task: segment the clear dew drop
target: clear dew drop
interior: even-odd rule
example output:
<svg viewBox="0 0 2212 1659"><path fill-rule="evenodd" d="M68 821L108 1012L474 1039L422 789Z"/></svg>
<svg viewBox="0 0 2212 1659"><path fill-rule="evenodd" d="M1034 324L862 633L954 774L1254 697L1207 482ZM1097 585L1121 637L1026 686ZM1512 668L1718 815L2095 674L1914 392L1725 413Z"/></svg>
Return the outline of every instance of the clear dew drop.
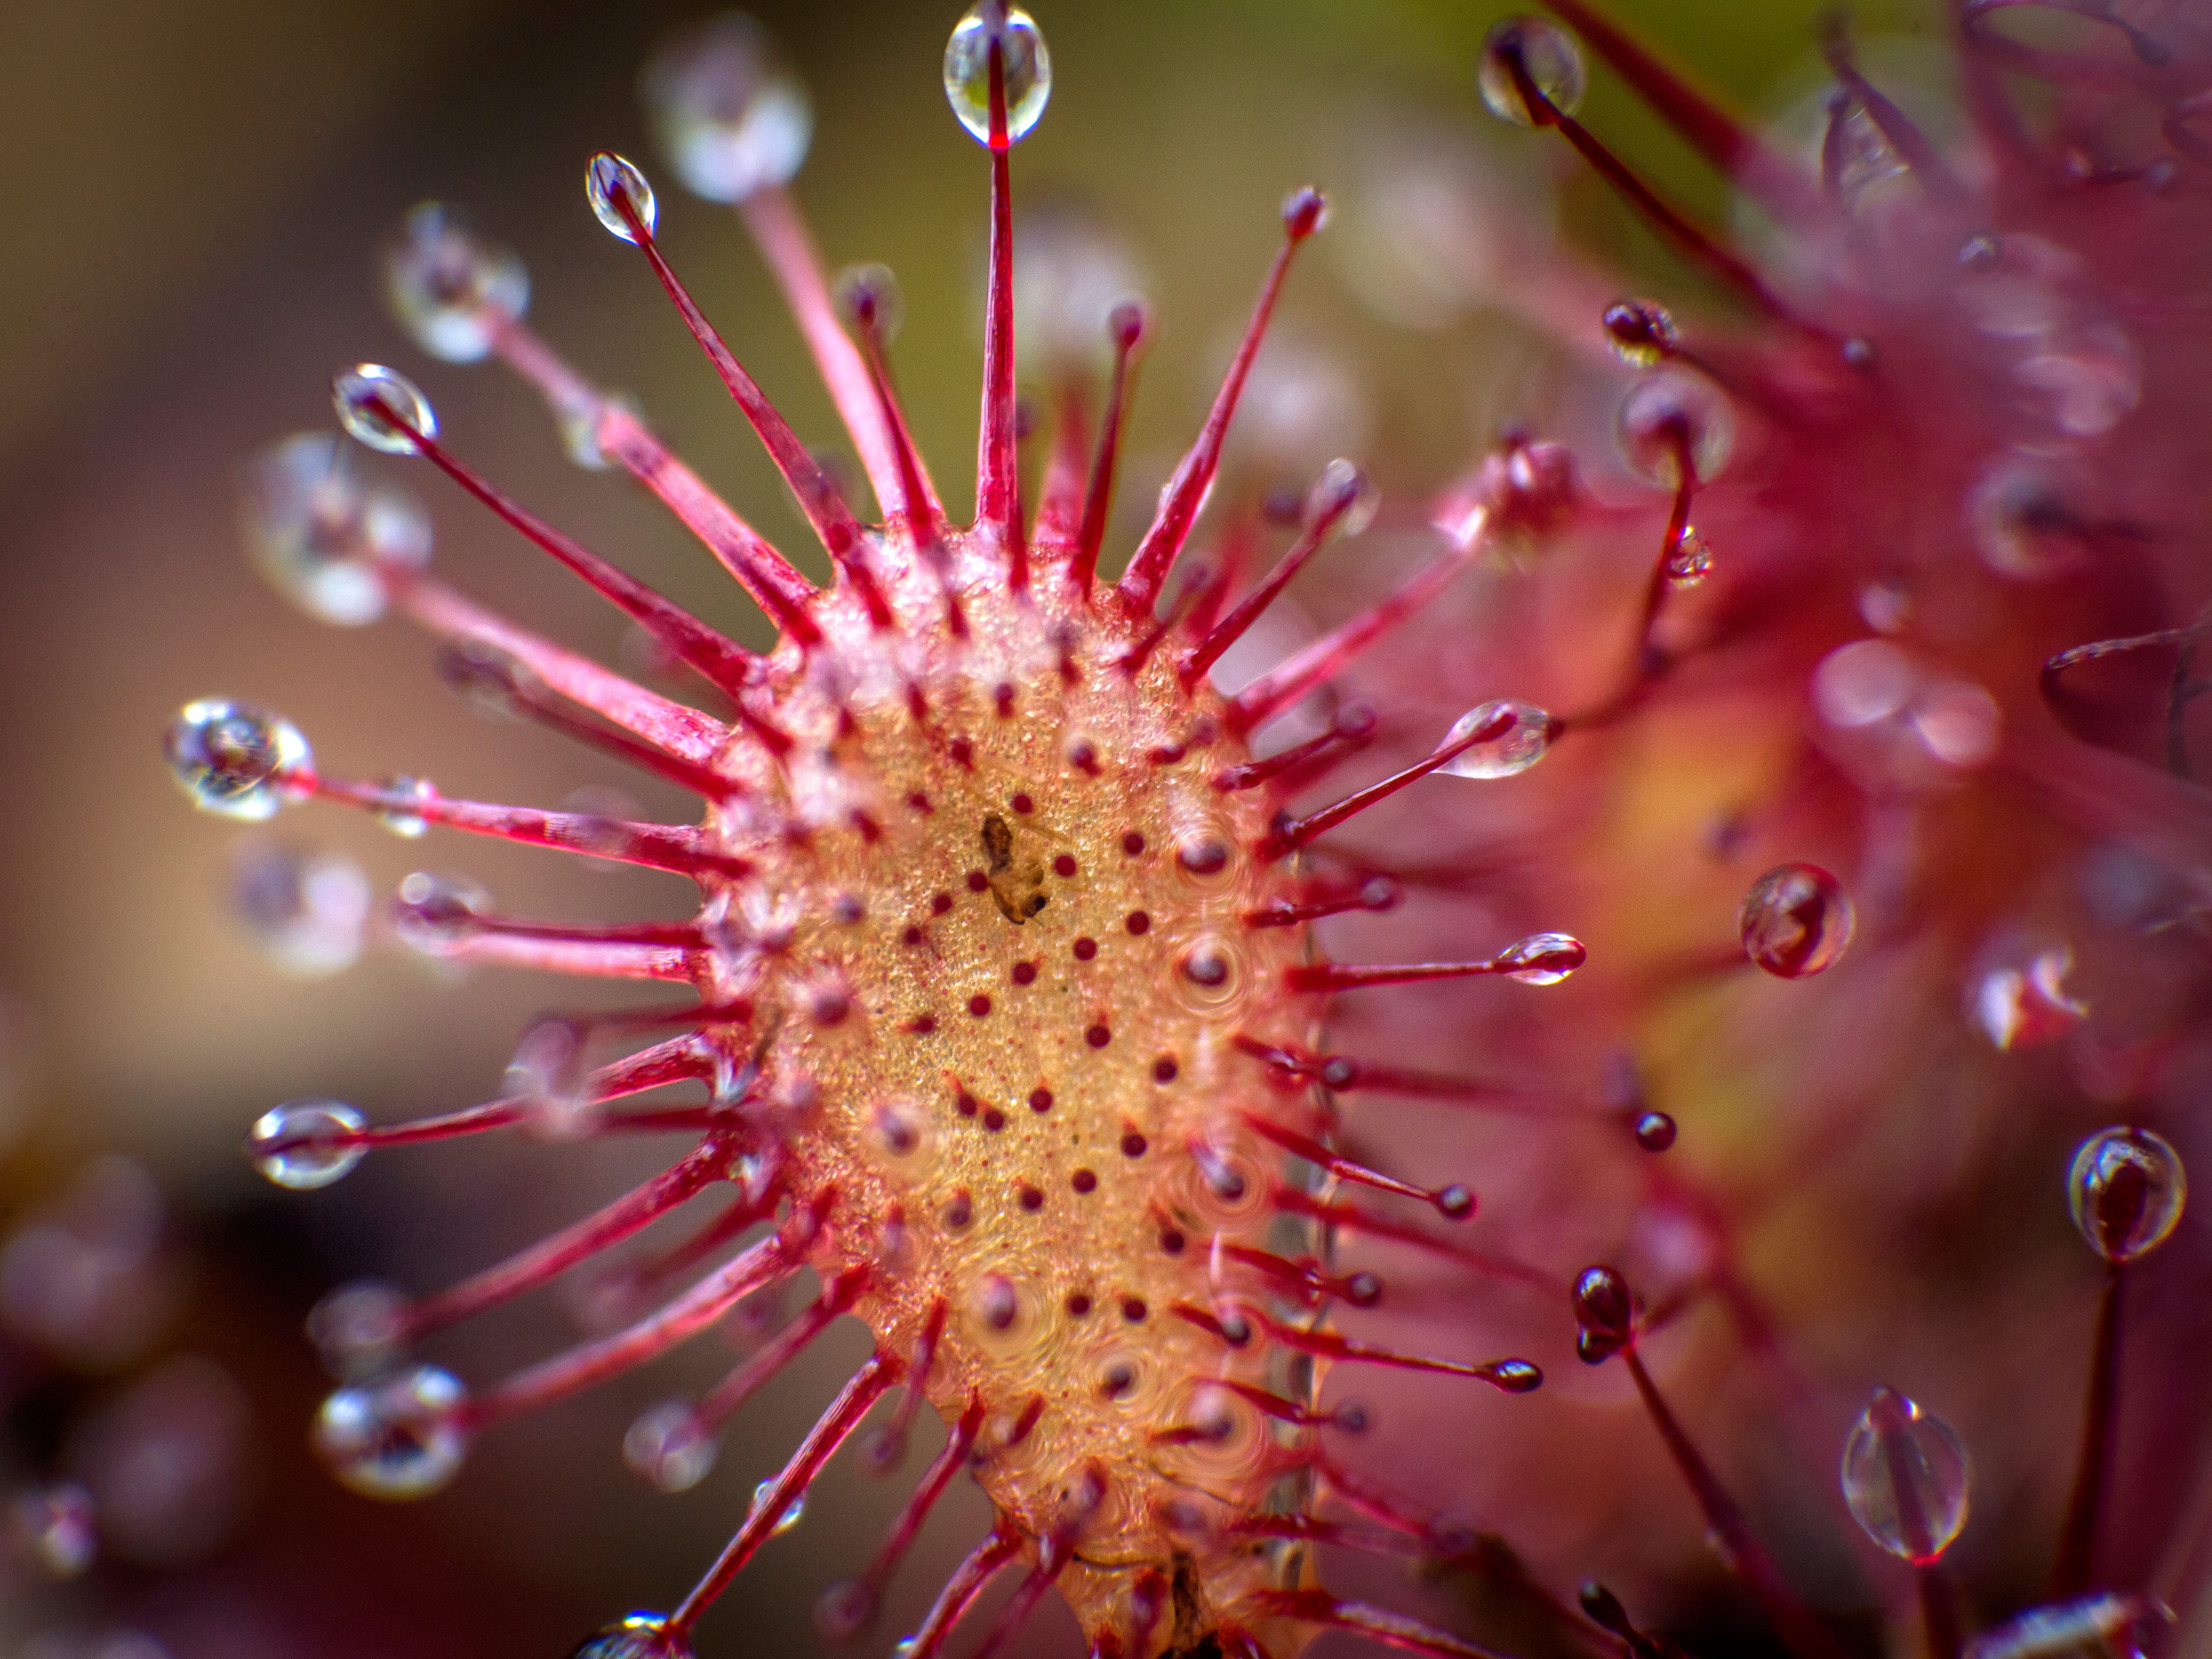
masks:
<svg viewBox="0 0 2212 1659"><path fill-rule="evenodd" d="M352 1106L330 1100L302 1100L273 1108L257 1119L250 1131L248 1150L257 1171L275 1184L297 1191L329 1186L351 1172L366 1156L366 1147L352 1139L367 1127L365 1117Z"/></svg>
<svg viewBox="0 0 2212 1659"><path fill-rule="evenodd" d="M204 699L187 705L170 725L164 736L164 753L180 787L200 809L240 820L259 821L270 817L294 794L292 778L311 768L312 755L305 738L289 721L251 706L221 699Z"/></svg>
<svg viewBox="0 0 2212 1659"><path fill-rule="evenodd" d="M1664 576L1670 588L1686 589L1698 586L1709 576L1715 564L1711 544L1694 526L1686 526L1664 562Z"/></svg>
<svg viewBox="0 0 2212 1659"><path fill-rule="evenodd" d="M327 1370L341 1382L356 1382L386 1372L397 1358L407 1336L408 1298L398 1286L381 1280L362 1280L343 1285L324 1295L308 1313L306 1329Z"/></svg>
<svg viewBox="0 0 2212 1659"><path fill-rule="evenodd" d="M902 289L893 270L877 262L845 266L833 281L833 298L840 314L880 344L888 344L896 338L905 319L905 303Z"/></svg>
<svg viewBox="0 0 2212 1659"><path fill-rule="evenodd" d="M1632 471L1651 483L1671 489L1680 485L1681 458L1686 453L1695 483L1709 483L1723 474L1734 448L1735 419L1725 395L1702 377L1676 368L1662 368L1640 379L1626 394L1617 415L1616 436L1621 454Z"/></svg>
<svg viewBox="0 0 2212 1659"><path fill-rule="evenodd" d="M625 1462L635 1474L665 1492L682 1492L695 1486L714 1467L720 1446L689 1402L673 1399L648 1408L634 1421L624 1435L623 1448Z"/></svg>
<svg viewBox="0 0 2212 1659"><path fill-rule="evenodd" d="M323 1402L312 1431L315 1447L345 1485L367 1496L397 1500L423 1497L446 1485L461 1467L469 1438L460 1419L467 1393L459 1379L441 1369L417 1364L377 1382L339 1389Z"/></svg>
<svg viewBox="0 0 2212 1659"><path fill-rule="evenodd" d="M1455 722L1438 747L1448 747L1511 714L1513 722L1492 737L1475 743L1437 769L1443 773L1472 779L1494 779L1512 776L1532 768L1547 752L1552 735L1552 721L1547 711L1523 702L1504 698L1486 702L1468 712Z"/></svg>
<svg viewBox="0 0 2212 1659"><path fill-rule="evenodd" d="M992 143L990 68L991 46L999 43L1005 80L1006 143L1019 142L1034 127L1045 108L1051 89L1051 62L1042 35L1026 10L992 0L981 0L963 15L950 37L944 60L944 82L947 97L957 118L974 138L988 146Z"/></svg>
<svg viewBox="0 0 2212 1659"><path fill-rule="evenodd" d="M663 152L687 189L707 200L739 202L763 188L782 185L796 174L808 151L812 131L811 103L804 84L787 68L768 33L748 16L728 13L672 37L648 62L641 79L642 94Z"/></svg>
<svg viewBox="0 0 2212 1659"><path fill-rule="evenodd" d="M1585 962L1588 952L1582 941L1561 933L1543 933L1522 939L1504 950L1493 960L1498 972L1522 983L1542 986L1560 983Z"/></svg>
<svg viewBox="0 0 2212 1659"><path fill-rule="evenodd" d="M1738 914L1740 934L1747 957L1764 971L1784 979L1802 979L1826 969L1842 955L1852 935L1855 916L1849 899L1832 874L1810 864L1787 864L1765 872L1748 890Z"/></svg>
<svg viewBox="0 0 2212 1659"><path fill-rule="evenodd" d="M1514 17L1495 24L1486 39L1478 70L1478 89L1486 107L1497 118L1523 128L1546 125L1530 107L1514 70L1515 61L1534 88L1557 111L1571 115L1579 108L1586 89L1587 76L1580 49L1571 35L1550 22L1533 17Z"/></svg>
<svg viewBox="0 0 2212 1659"><path fill-rule="evenodd" d="M805 1494L803 1491L794 1497L770 1528L770 1536L780 1536L796 1526L803 1517L806 1502ZM750 1511L757 1514L772 1495L775 1481L772 1479L760 1482L755 1489Z"/></svg>
<svg viewBox="0 0 2212 1659"><path fill-rule="evenodd" d="M373 894L368 879L356 861L342 854L307 853L293 848L251 843L240 848L234 863L229 896L233 912L259 949L281 971L301 979L324 976L346 969L360 957Z"/></svg>
<svg viewBox="0 0 2212 1659"><path fill-rule="evenodd" d="M1633 300L1619 302L1607 308L1601 322L1613 351L1623 362L1640 368L1655 368L1674 349L1680 337L1677 325L1668 309L1655 301Z"/></svg>
<svg viewBox="0 0 2212 1659"><path fill-rule="evenodd" d="M332 382L332 404L347 434L370 448L392 454L411 455L419 453L419 440L434 440L439 428L435 415L425 395L409 378L386 366L364 362L340 372Z"/></svg>
<svg viewBox="0 0 2212 1659"><path fill-rule="evenodd" d="M384 257L386 299L397 318L425 352L450 362L481 361L494 349L501 327L524 316L531 295L527 270L517 256L480 238L461 211L438 202L424 202L410 211Z"/></svg>
<svg viewBox="0 0 2212 1659"><path fill-rule="evenodd" d="M2183 1211L2186 1192L2185 1173L2177 1152L2165 1139L2149 1131L2125 1126L2108 1128L2084 1140L2075 1153L2068 1176L2069 1206L2075 1224L2094 1249L2109 1263L2129 1262L2161 1244L2172 1234Z"/></svg>
<svg viewBox="0 0 2212 1659"><path fill-rule="evenodd" d="M1966 1455L1956 1432L1912 1401L1886 1388L1878 1389L1845 1437L1839 1478L1845 1502L1855 1519L1881 1548L1918 1565L1936 1561L1958 1536L1967 1518L1969 1476Z"/></svg>
<svg viewBox="0 0 2212 1659"><path fill-rule="evenodd" d="M653 236L657 222L657 204L653 191L641 172L624 157L604 150L592 155L586 168L586 195L593 212L605 228L619 240L635 244L641 240L623 210L625 204L641 225L647 238Z"/></svg>
<svg viewBox="0 0 2212 1659"><path fill-rule="evenodd" d="M573 1651L569 1659L694 1659L695 1650L688 1640L666 1633L665 1619L657 1613L638 1613L594 1634Z"/></svg>
<svg viewBox="0 0 2212 1659"><path fill-rule="evenodd" d="M252 561L278 591L315 619L337 625L358 626L376 620L387 606L389 575L420 569L428 562L432 541L429 518L412 498L395 489L369 487L355 474L349 452L338 434L321 432L297 434L264 451L251 470L242 503L243 537Z"/></svg>

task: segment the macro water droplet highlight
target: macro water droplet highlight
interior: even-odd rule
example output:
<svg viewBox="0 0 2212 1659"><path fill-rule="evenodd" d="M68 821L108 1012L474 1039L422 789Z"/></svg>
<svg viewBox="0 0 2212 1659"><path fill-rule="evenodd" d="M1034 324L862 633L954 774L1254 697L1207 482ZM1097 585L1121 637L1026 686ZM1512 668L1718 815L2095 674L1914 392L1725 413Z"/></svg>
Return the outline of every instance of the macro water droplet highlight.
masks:
<svg viewBox="0 0 2212 1659"><path fill-rule="evenodd" d="M1967 1516L1969 1478L1966 1455L1955 1431L1909 1399L1887 1388L1879 1389L1845 1437L1839 1480L1846 1504L1866 1533L1880 1547L1917 1565L1937 1559L1960 1533Z"/></svg>
<svg viewBox="0 0 2212 1659"><path fill-rule="evenodd" d="M386 366L364 362L340 372L332 380L332 404L346 433L365 446L386 453L411 455L419 452L419 439L435 439L438 428L435 415L425 395L409 378Z"/></svg>
<svg viewBox="0 0 2212 1659"><path fill-rule="evenodd" d="M221 699L205 699L186 705L164 733L164 753L180 787L199 809L240 820L261 821L270 817L295 793L290 780L311 767L312 755L305 738L289 722L252 706Z"/></svg>
<svg viewBox="0 0 2212 1659"><path fill-rule="evenodd" d="M944 85L951 108L963 127L980 143L991 145L990 49L994 40L999 43L1005 81L1006 143L1019 142L1036 125L1049 99L1052 72L1048 51L1033 18L1023 9L981 0L963 15L950 37L944 59Z"/></svg>
<svg viewBox="0 0 2212 1659"><path fill-rule="evenodd" d="M1788 864L1766 872L1747 890L1738 914L1739 931L1747 957L1760 969L1779 978L1797 979L1816 975L1833 964L1848 945L1855 925L1852 907L1839 884L1826 871L1808 864Z"/></svg>
<svg viewBox="0 0 2212 1659"><path fill-rule="evenodd" d="M2148 1130L2124 1126L2108 1128L2084 1140L2075 1153L2068 1176L2069 1208L2075 1223L2093 1249L2109 1263L2129 1262L2166 1241L2177 1226L2185 1202L2185 1173L2177 1152L2165 1139Z"/></svg>
<svg viewBox="0 0 2212 1659"><path fill-rule="evenodd" d="M352 1171L366 1155L366 1147L353 1139L367 1127L365 1117L351 1105L331 1100L303 1100L273 1108L257 1119L249 1133L249 1152L257 1171L275 1184L295 1190L307 1190L331 1185Z"/></svg>
<svg viewBox="0 0 2212 1659"><path fill-rule="evenodd" d="M443 1370L419 1364L378 1382L339 1389L325 1401L313 1424L313 1443L344 1484L368 1497L398 1500L425 1496L448 1483L464 1461L468 1437L459 1420L467 1394L459 1379Z"/></svg>
<svg viewBox="0 0 2212 1659"><path fill-rule="evenodd" d="M640 169L624 157L604 150L594 155L586 165L586 195L593 213L605 229L620 240L635 244L641 239L631 225L629 215L634 215L647 237L653 235L657 222L657 204L653 191Z"/></svg>
<svg viewBox="0 0 2212 1659"><path fill-rule="evenodd" d="M1572 936L1559 933L1546 933L1527 937L1507 947L1493 959L1499 973L1522 983L1541 986L1555 984L1565 979L1587 959L1586 946Z"/></svg>
<svg viewBox="0 0 2212 1659"><path fill-rule="evenodd" d="M1679 329L1668 308L1654 301L1633 300L1619 302L1607 308L1601 323L1614 354L1624 362L1643 369L1656 367L1677 345Z"/></svg>
<svg viewBox="0 0 2212 1659"><path fill-rule="evenodd" d="M681 1492L696 1486L714 1467L720 1445L687 1401L673 1399L647 1409L635 1420L623 1437L623 1459L633 1472L664 1492Z"/></svg>
<svg viewBox="0 0 2212 1659"><path fill-rule="evenodd" d="M1529 105L1515 70L1516 64L1537 92L1557 111L1571 116L1580 106L1587 86L1587 72L1578 45L1564 31L1545 20L1525 16L1505 19L1492 27L1485 41L1476 78L1483 103L1495 117L1522 128L1549 125Z"/></svg>
<svg viewBox="0 0 2212 1659"><path fill-rule="evenodd" d="M1529 703L1510 699L1487 702L1457 719L1438 747L1447 747L1510 714L1513 722L1490 738L1480 740L1437 769L1440 772L1472 779L1494 779L1515 775L1529 769L1543 757L1551 743L1552 722L1547 712Z"/></svg>

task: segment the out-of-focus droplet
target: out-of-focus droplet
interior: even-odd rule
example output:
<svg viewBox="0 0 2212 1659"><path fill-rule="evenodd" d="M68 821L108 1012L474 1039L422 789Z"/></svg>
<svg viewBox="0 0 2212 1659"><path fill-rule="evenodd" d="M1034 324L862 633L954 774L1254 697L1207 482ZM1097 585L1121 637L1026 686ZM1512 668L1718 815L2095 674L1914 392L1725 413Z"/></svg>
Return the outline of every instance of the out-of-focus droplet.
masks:
<svg viewBox="0 0 2212 1659"><path fill-rule="evenodd" d="M429 520L412 498L393 489L369 487L355 474L352 457L337 434L318 432L295 434L263 453L250 473L242 503L242 529L249 553L268 580L285 596L316 619L343 627L364 624L381 616L388 599L387 575L422 568L428 561L432 540Z"/></svg>
<svg viewBox="0 0 2212 1659"><path fill-rule="evenodd" d="M1140 271L1127 245L1090 213L1064 202L1023 211L1015 224L1013 290L1017 336L1024 356L1036 352L1042 362L1063 370L1088 366L1103 355L1117 337L1115 313L1145 286ZM1141 307L1131 318L1141 331Z"/></svg>
<svg viewBox="0 0 2212 1659"><path fill-rule="evenodd" d="M98 1544L94 1500L86 1487L76 1482L64 1482L21 1492L9 1505L13 1528L22 1552L45 1573L58 1579L75 1577L88 1568L97 1554Z"/></svg>
<svg viewBox="0 0 2212 1659"><path fill-rule="evenodd" d="M425 1496L449 1482L465 1459L468 1436L460 1420L467 1394L458 1378L439 1368L417 1364L377 1382L340 1389L324 1401L312 1435L317 1449L343 1483L367 1496L398 1500Z"/></svg>
<svg viewBox="0 0 2212 1659"><path fill-rule="evenodd" d="M1547 986L1562 981L1586 961L1587 951L1582 941L1561 933L1544 933L1522 939L1506 948L1493 959L1498 970L1508 977L1531 985Z"/></svg>
<svg viewBox="0 0 2212 1659"><path fill-rule="evenodd" d="M1049 55L1041 33L1027 11L999 0L980 0L958 21L946 46L943 70L946 96L959 122L980 143L992 144L990 64L993 44L997 44L1003 70L1007 143L1019 142L1034 127L1049 100L1052 71Z"/></svg>
<svg viewBox="0 0 2212 1659"><path fill-rule="evenodd" d="M1963 769L1982 766L1995 757L2000 745L2003 714L1992 695L1984 687L1970 680L1947 678L1924 688L1908 713L1911 728L1928 755L1945 766Z"/></svg>
<svg viewBox="0 0 2212 1659"><path fill-rule="evenodd" d="M372 808L372 816L394 836L405 839L418 839L427 832L428 820L421 815L404 811L395 805ZM425 779L405 775L396 775L382 781L379 787L386 794L416 800L427 801L437 799L437 789Z"/></svg>
<svg viewBox="0 0 2212 1659"><path fill-rule="evenodd" d="M340 854L311 854L292 848L249 844L240 849L234 861L230 895L234 912L264 952L284 972L304 978L328 975L350 966L360 956L373 893L368 878L355 860Z"/></svg>
<svg viewBox="0 0 2212 1659"><path fill-rule="evenodd" d="M1515 775L1533 767L1547 751L1552 736L1552 721L1547 711L1518 700L1499 699L1479 706L1457 719L1438 747L1445 748L1511 715L1511 722L1492 737L1475 743L1438 769L1440 772L1473 779L1494 779Z"/></svg>
<svg viewBox="0 0 2212 1659"><path fill-rule="evenodd" d="M1601 322L1614 354L1624 362L1642 369L1656 367L1676 345L1680 333L1668 309L1655 301L1633 300L1619 302L1607 308Z"/></svg>
<svg viewBox="0 0 2212 1659"><path fill-rule="evenodd" d="M1524 16L1506 19L1493 26L1485 41L1478 71L1478 88L1484 103L1495 117L1524 128L1549 124L1529 106L1515 66L1555 110L1571 116L1579 107L1586 89L1587 74L1579 46L1565 31L1542 19Z"/></svg>
<svg viewBox="0 0 2212 1659"><path fill-rule="evenodd" d="M802 1490L791 1501L772 1526L770 1536L781 1535L797 1525L803 1517L806 1501L805 1492ZM751 1506L752 1512L757 1512L772 1496L775 1482L772 1479L760 1482L754 1491Z"/></svg>
<svg viewBox="0 0 2212 1659"><path fill-rule="evenodd" d="M1788 864L1769 871L1754 882L1743 900L1738 919L1742 945L1749 959L1765 972L1784 979L1798 979L1819 973L1833 964L1848 945L1855 925L1852 907L1838 881L1826 871L1809 864Z"/></svg>
<svg viewBox="0 0 2212 1659"><path fill-rule="evenodd" d="M12 1231L0 1247L0 1327L19 1342L80 1366L112 1370L139 1357L154 1340L174 1303L179 1284L161 1250L165 1210L158 1187L143 1164L110 1155L89 1162L58 1199L41 1206Z"/></svg>
<svg viewBox="0 0 2212 1659"><path fill-rule="evenodd" d="M420 441L435 439L439 428L434 412L425 395L409 378L386 366L363 362L339 373L332 381L332 404L346 433L365 446L384 453L410 456L419 452Z"/></svg>
<svg viewBox="0 0 2212 1659"><path fill-rule="evenodd" d="M489 891L467 878L416 871L403 879L398 887L393 927L398 937L410 947L430 956L447 955L474 932L475 921L491 908Z"/></svg>
<svg viewBox="0 0 2212 1659"><path fill-rule="evenodd" d="M663 152L688 190L706 199L726 203L739 202L762 188L781 185L795 175L809 151L813 113L805 86L787 69L769 33L749 16L726 14L672 36L654 53L643 71L641 88Z"/></svg>
<svg viewBox="0 0 2212 1659"><path fill-rule="evenodd" d="M363 1115L349 1104L319 1099L290 1103L268 1110L255 1121L250 1133L248 1152L257 1171L276 1184L295 1190L314 1189L331 1184L352 1171L366 1156L366 1146L356 1139L367 1126Z"/></svg>
<svg viewBox="0 0 2212 1659"><path fill-rule="evenodd" d="M1632 1334L1633 1302L1626 1283L1616 1269L1603 1265L1589 1267L1577 1276L1571 1291L1571 1302L1577 1326L1577 1356L1585 1364L1597 1364L1625 1346Z"/></svg>
<svg viewBox="0 0 2212 1659"><path fill-rule="evenodd" d="M226 1370L203 1357L186 1355L169 1358L73 1427L64 1449L64 1462L89 1492L106 1554L137 1565L175 1568L204 1559L224 1546L244 1512L252 1418L245 1392Z"/></svg>
<svg viewBox="0 0 2212 1659"><path fill-rule="evenodd" d="M878 343L887 344L896 337L904 320L905 307L902 290L891 268L876 262L848 266L838 273L833 284L833 298L840 313L863 332L872 335Z"/></svg>
<svg viewBox="0 0 2212 1659"><path fill-rule="evenodd" d="M1919 1565L1936 1561L1957 1537L1967 1518L1969 1476L1966 1453L1955 1431L1908 1398L1886 1388L1878 1390L1845 1437L1839 1479L1847 1507L1870 1538L1883 1550Z"/></svg>
<svg viewBox="0 0 2212 1659"><path fill-rule="evenodd" d="M2106 1129L2085 1140L2075 1152L2068 1176L2069 1205L2073 1219L2093 1249L2109 1262L2130 1261L2163 1243L2174 1231L2185 1202L2185 1173L2177 1152L2165 1139L2146 1129L2122 1126Z"/></svg>
<svg viewBox="0 0 2212 1659"><path fill-rule="evenodd" d="M1710 483L1723 472L1735 445L1735 419L1725 395L1705 378L1678 368L1662 368L1638 381L1625 396L1616 420L1616 436L1622 455L1632 470L1650 482L1672 489L1681 483L1681 461L1686 455L1695 483Z"/></svg>
<svg viewBox="0 0 2212 1659"><path fill-rule="evenodd" d="M477 236L464 214L441 203L424 202L410 211L385 255L386 295L397 318L425 351L447 362L477 362L492 352L501 325L520 319L527 308L530 289L527 272L518 256Z"/></svg>
<svg viewBox="0 0 2212 1659"><path fill-rule="evenodd" d="M205 699L186 705L164 733L164 753L179 785L199 809L246 821L266 820L297 793L291 780L312 767L312 753L303 736L287 720L252 706L221 699Z"/></svg>
<svg viewBox="0 0 2212 1659"><path fill-rule="evenodd" d="M1663 1112L1651 1110L1641 1114L1634 1121L1633 1133L1638 1146L1645 1151L1656 1153L1666 1151L1674 1145L1677 1136L1677 1125L1673 1117Z"/></svg>
<svg viewBox="0 0 2212 1659"><path fill-rule="evenodd" d="M586 195L593 213L605 229L620 240L635 244L641 240L630 220L633 215L647 239L653 235L657 223L657 203L651 187L640 169L626 159L611 151L595 153L586 166Z"/></svg>
<svg viewBox="0 0 2212 1659"><path fill-rule="evenodd" d="M662 1615L641 1612L598 1632L574 1650L569 1659L694 1659L694 1649L688 1641L667 1633Z"/></svg>
<svg viewBox="0 0 2212 1659"><path fill-rule="evenodd" d="M681 1492L693 1487L714 1467L720 1446L688 1402L675 1399L648 1408L634 1421L623 1437L623 1456L632 1472L665 1492Z"/></svg>
<svg viewBox="0 0 2212 1659"><path fill-rule="evenodd" d="M361 1280L339 1286L322 1297L310 1311L305 1326L327 1370L339 1381L357 1381L388 1371L407 1338L408 1298L398 1286L381 1280Z"/></svg>
<svg viewBox="0 0 2212 1659"><path fill-rule="evenodd" d="M2001 1050L2025 1049L2053 1041L2075 1028L2089 1012L2088 1004L2069 994L2064 981L2074 963L2071 950L2062 945L2038 951L2022 965L2006 964L1989 969L1971 984L1968 1013L1993 1046Z"/></svg>
<svg viewBox="0 0 2212 1659"><path fill-rule="evenodd" d="M1964 1659L2145 1659L2177 1621L2172 1608L2154 1596L2105 1592L2064 1602L2032 1607L1975 1637L1965 1648Z"/></svg>
<svg viewBox="0 0 2212 1659"><path fill-rule="evenodd" d="M556 1141L574 1139L589 1133L598 1121L597 1106L586 1085L583 1031L574 1021L554 1018L538 1020L522 1034L506 1073L502 1089L507 1095L523 1103L530 1112L529 1127L542 1138Z"/></svg>
<svg viewBox="0 0 2212 1659"><path fill-rule="evenodd" d="M860 1579L849 1578L832 1583L817 1599L812 1617L817 1632L830 1641L842 1643L858 1635L874 1617L879 1600L872 1589Z"/></svg>
<svg viewBox="0 0 2212 1659"><path fill-rule="evenodd" d="M1663 574L1670 588L1686 589L1700 585L1712 571L1714 561L1710 542L1695 526L1686 525L1680 536L1664 560Z"/></svg>

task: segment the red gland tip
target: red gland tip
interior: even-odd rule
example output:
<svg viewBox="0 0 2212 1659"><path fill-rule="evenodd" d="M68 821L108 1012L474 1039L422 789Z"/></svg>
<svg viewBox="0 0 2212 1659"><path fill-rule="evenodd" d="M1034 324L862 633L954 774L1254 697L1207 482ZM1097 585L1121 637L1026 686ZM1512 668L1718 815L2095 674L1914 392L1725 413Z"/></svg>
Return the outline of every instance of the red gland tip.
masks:
<svg viewBox="0 0 2212 1659"><path fill-rule="evenodd" d="M1328 210L1327 199L1321 191L1311 186L1302 186L1291 193L1285 199L1283 209L1283 218L1287 234L1293 241L1301 241L1320 229L1326 222Z"/></svg>

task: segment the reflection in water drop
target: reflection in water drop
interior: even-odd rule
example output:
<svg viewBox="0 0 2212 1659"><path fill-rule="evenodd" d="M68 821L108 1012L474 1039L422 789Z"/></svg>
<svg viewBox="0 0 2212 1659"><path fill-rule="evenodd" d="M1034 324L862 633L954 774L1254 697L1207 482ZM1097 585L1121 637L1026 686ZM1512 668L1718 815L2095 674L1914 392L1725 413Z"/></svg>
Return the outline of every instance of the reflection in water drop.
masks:
<svg viewBox="0 0 2212 1659"><path fill-rule="evenodd" d="M961 125L980 143L991 144L991 46L997 43L1003 68L1007 143L1018 142L1036 125L1049 98L1052 79L1050 58L1040 30L1028 13L1017 6L1004 6L1001 21L994 20L1000 8L990 0L982 0L963 16L950 38L944 58L944 83L948 100Z"/></svg>

